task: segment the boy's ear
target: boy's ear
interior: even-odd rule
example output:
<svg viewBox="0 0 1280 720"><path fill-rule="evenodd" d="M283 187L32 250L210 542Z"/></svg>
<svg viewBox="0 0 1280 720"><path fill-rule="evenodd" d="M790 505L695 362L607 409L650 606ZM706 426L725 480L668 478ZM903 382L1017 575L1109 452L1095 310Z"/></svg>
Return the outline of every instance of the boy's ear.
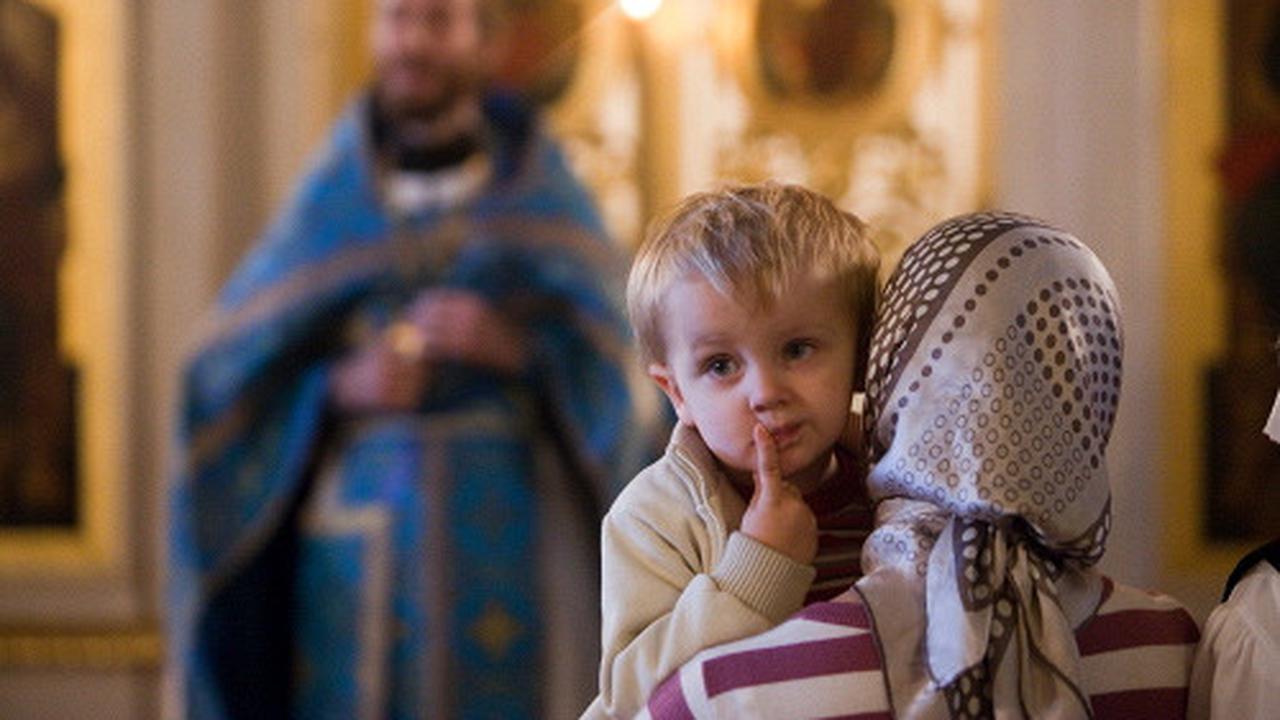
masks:
<svg viewBox="0 0 1280 720"><path fill-rule="evenodd" d="M688 415L686 406L683 397L673 373L668 366L662 363L651 363L648 368L648 374L661 389L670 401L681 423L686 425L693 426L692 418Z"/></svg>

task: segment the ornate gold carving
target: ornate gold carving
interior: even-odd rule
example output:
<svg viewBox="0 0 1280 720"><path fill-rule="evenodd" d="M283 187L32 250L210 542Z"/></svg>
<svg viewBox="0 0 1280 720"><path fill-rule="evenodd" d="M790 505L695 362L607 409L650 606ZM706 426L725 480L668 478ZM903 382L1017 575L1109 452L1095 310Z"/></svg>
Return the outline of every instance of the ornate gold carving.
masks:
<svg viewBox="0 0 1280 720"><path fill-rule="evenodd" d="M624 245L634 244L643 226L644 199L639 172L642 132L640 79L628 22L613 3L606 0L564 0L581 6L584 20L578 44L577 60L570 82L545 109L548 123L562 143L573 169L592 190L611 233Z"/></svg>
<svg viewBox="0 0 1280 720"><path fill-rule="evenodd" d="M715 178L750 182L772 179L803 183L828 195L876 226L886 267L892 267L905 242L947 215L974 209L982 197L984 104L981 92L986 65L985 1L885 0L860 11L851 0L750 0L721 8L715 17L716 59L715 102L704 101L720 110L707 119L718 127L705 135L714 145ZM835 35L866 46L865 54L839 45Z"/></svg>

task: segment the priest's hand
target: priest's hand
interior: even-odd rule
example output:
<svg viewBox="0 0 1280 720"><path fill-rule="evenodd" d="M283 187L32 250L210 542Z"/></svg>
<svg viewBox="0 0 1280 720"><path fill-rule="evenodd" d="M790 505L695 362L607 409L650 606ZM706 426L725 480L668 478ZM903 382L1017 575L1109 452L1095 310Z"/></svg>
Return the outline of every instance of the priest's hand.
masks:
<svg viewBox="0 0 1280 720"><path fill-rule="evenodd" d="M429 361L449 361L490 368L505 373L516 374L523 370L527 361L526 337L523 331L479 294L459 289L430 289L420 294L407 310L405 319L422 333L424 357Z"/></svg>

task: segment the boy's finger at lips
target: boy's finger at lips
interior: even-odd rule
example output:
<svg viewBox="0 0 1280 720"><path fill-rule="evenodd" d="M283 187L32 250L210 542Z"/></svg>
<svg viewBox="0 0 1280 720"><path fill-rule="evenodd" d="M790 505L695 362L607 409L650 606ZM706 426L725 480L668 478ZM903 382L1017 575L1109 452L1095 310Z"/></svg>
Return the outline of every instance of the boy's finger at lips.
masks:
<svg viewBox="0 0 1280 720"><path fill-rule="evenodd" d="M756 424L753 428L753 438L758 454L763 454L767 456L772 455L776 447L773 436L763 424Z"/></svg>
<svg viewBox="0 0 1280 720"><path fill-rule="evenodd" d="M772 437L763 426L757 425L753 431L756 449L757 470L755 474L758 482L765 476L764 480L775 480L780 478L780 468L777 454Z"/></svg>

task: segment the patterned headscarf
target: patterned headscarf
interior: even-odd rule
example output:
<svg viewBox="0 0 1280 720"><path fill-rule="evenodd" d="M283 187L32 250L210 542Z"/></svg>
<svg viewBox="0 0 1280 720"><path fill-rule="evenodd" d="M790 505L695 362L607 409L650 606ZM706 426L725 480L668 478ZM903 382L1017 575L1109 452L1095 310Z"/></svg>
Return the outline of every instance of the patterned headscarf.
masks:
<svg viewBox="0 0 1280 720"><path fill-rule="evenodd" d="M1110 522L1110 495L1104 458L1120 392L1122 341L1115 286L1097 257L1075 237L1028 217L999 212L960 216L938 225L908 249L887 285L872 344L868 383L873 470L867 482L877 507L877 528L864 547L865 578L857 586L875 619L897 714L903 717L1089 717L1092 713L1081 687L1072 626L1096 603L1096 574L1084 571L1102 556Z"/></svg>

